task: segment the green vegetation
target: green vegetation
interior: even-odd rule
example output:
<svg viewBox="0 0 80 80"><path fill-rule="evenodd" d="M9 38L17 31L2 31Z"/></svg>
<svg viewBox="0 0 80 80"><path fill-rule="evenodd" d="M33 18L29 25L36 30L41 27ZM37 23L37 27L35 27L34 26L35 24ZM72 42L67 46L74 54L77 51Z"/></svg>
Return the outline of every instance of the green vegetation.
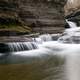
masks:
<svg viewBox="0 0 80 80"><path fill-rule="evenodd" d="M10 24L11 25L4 25L6 24L2 25L0 23L0 31L13 31L26 33L24 32L30 32L32 30L27 26L14 25Z"/></svg>
<svg viewBox="0 0 80 80"><path fill-rule="evenodd" d="M26 26L17 20L10 18L0 18L0 32L3 31L4 32L9 31L7 32L11 31L10 32L23 33L30 33L31 32L31 28L30 28L27 26Z"/></svg>

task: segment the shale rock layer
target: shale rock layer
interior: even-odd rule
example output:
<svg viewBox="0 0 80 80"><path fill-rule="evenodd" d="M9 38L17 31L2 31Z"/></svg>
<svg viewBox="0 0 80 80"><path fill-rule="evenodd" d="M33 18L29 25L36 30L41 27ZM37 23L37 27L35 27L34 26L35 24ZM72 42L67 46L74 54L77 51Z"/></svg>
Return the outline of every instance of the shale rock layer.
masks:
<svg viewBox="0 0 80 80"><path fill-rule="evenodd" d="M64 29L64 10L63 8L66 2L66 0L0 0L0 23L1 25L5 24L6 25L13 24L11 25L15 24L20 26L21 27L25 29L27 29L27 31L22 30L24 31L22 32L30 32L28 31L35 33L33 32L48 33L55 33L62 32ZM4 27L0 27L1 29L3 28L4 30ZM17 26L16 27L17 29ZM26 27L27 26L29 27Z"/></svg>

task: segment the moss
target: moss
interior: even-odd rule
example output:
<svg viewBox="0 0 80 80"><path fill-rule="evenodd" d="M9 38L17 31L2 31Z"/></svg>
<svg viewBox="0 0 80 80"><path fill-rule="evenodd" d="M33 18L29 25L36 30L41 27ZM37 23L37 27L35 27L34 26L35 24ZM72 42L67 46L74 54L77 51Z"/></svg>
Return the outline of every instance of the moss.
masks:
<svg viewBox="0 0 80 80"><path fill-rule="evenodd" d="M0 31L6 31L4 32L8 31L12 32L11 31L13 32L22 33L30 33L31 32L31 28L30 28L27 26L18 25L14 24L10 24L4 25L6 24L0 24Z"/></svg>
<svg viewBox="0 0 80 80"><path fill-rule="evenodd" d="M30 28L27 26L26 26L17 20L16 19L6 18L0 18L0 31L10 31L11 33L11 31L19 33L30 33L31 32L31 28Z"/></svg>

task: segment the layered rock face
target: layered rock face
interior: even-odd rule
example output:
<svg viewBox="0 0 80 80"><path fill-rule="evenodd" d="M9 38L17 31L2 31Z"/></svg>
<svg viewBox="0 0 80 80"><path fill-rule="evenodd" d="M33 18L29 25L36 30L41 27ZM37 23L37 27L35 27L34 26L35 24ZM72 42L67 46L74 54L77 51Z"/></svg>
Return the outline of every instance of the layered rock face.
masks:
<svg viewBox="0 0 80 80"><path fill-rule="evenodd" d="M20 24L20 26L21 26L25 29L29 29L29 31L31 27L32 31L32 32L47 33L55 33L62 32L64 29L64 10L63 8L66 1L67 0L0 0L0 24L4 23L4 22L8 23L12 23L12 25L14 21L14 24ZM29 28L28 28L25 26L29 26Z"/></svg>
<svg viewBox="0 0 80 80"><path fill-rule="evenodd" d="M22 2L21 0L20 11L22 12L19 12L19 15L22 20L23 21L29 25L27 26L30 26L31 27L33 32L48 33L55 33L62 32L64 28L64 12L63 7L66 1L62 0L63 1L57 0L23 0Z"/></svg>
<svg viewBox="0 0 80 80"><path fill-rule="evenodd" d="M17 0L12 1L14 0L0 0L0 18L16 18L18 16L17 13L18 5L16 1Z"/></svg>
<svg viewBox="0 0 80 80"><path fill-rule="evenodd" d="M30 28L26 26L22 23L18 14L19 12L19 2L16 0L0 0L0 33L3 33L1 34L0 35L1 36L5 35L5 36L12 35L23 34L29 32L31 31L29 31L30 29ZM7 33L8 34L6 34L6 33Z"/></svg>

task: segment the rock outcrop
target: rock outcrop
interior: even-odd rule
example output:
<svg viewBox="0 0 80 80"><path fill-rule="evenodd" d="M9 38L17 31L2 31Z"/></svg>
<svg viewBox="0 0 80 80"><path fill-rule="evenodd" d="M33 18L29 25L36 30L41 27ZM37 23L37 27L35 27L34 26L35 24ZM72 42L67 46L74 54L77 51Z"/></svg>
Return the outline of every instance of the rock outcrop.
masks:
<svg viewBox="0 0 80 80"><path fill-rule="evenodd" d="M72 13L77 13L75 12L80 11L80 1L78 0L67 0L67 2L65 6L64 7L65 11L65 15L68 15Z"/></svg>
<svg viewBox="0 0 80 80"><path fill-rule="evenodd" d="M11 24L13 25L14 24L18 25L19 27L20 25L21 31L23 27L24 29L28 31L25 31L23 29L23 32L27 32L32 31L33 33L37 32L44 33L53 33L62 32L62 31L64 28L64 8L63 10L64 5L66 2L66 0L0 0L0 23L1 25L9 23L8 24L8 25ZM4 30L4 27L0 27L1 29L3 28ZM30 26L28 27L25 26ZM17 29L17 26L16 27Z"/></svg>
<svg viewBox="0 0 80 80"><path fill-rule="evenodd" d="M77 23L78 26L80 26L80 1L78 0L68 0L65 6L64 5L65 14L66 18Z"/></svg>

